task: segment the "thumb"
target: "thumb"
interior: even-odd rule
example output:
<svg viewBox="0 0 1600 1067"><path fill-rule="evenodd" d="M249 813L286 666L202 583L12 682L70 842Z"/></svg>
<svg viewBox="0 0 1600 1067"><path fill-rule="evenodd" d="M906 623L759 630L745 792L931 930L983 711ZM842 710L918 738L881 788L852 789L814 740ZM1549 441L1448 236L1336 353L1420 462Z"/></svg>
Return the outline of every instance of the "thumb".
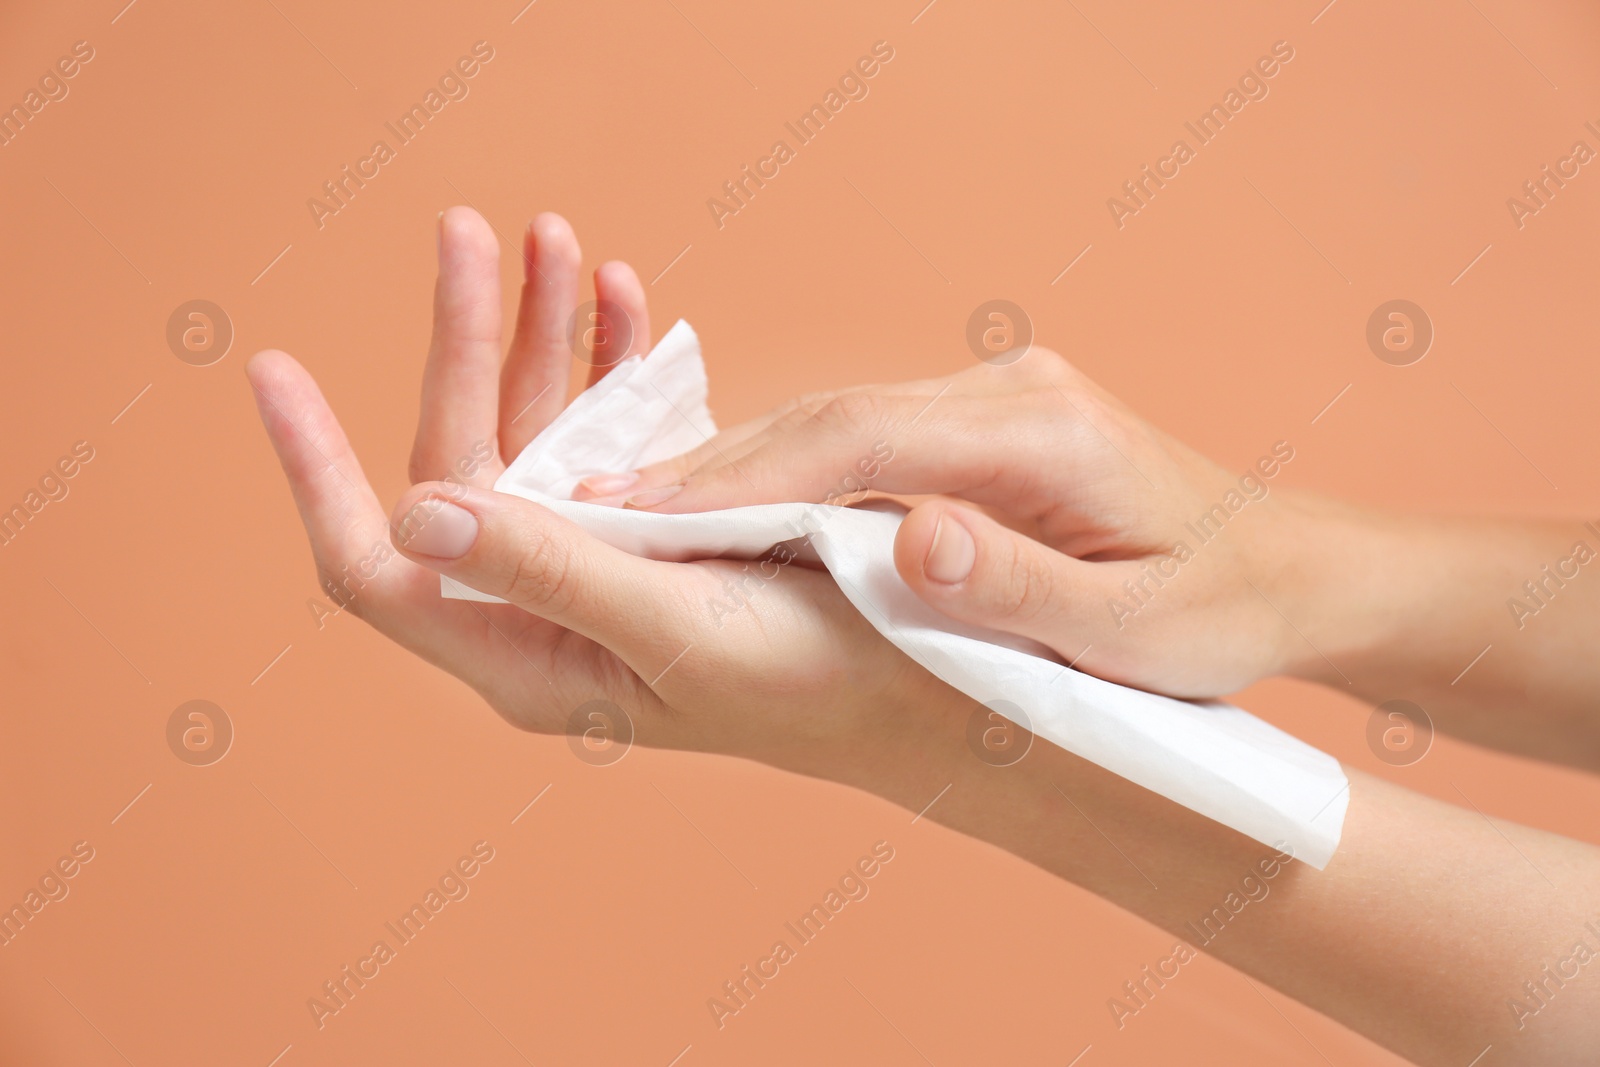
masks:
<svg viewBox="0 0 1600 1067"><path fill-rule="evenodd" d="M1116 563L1090 563L1067 555L1005 527L977 511L942 499L918 505L905 517L896 535L895 560L898 573L925 602L958 620L1029 638L1052 648L1074 664L1093 643L1115 629L1106 601L1115 595L1119 569Z"/></svg>
<svg viewBox="0 0 1600 1067"><path fill-rule="evenodd" d="M657 605L675 602L661 596L664 564L634 556L598 540L567 519L520 497L455 483L432 482L414 485L403 495L391 517L390 535L397 549L408 558L476 590L499 597L535 615L598 642L628 661L654 644L650 635L677 628L659 618Z"/></svg>

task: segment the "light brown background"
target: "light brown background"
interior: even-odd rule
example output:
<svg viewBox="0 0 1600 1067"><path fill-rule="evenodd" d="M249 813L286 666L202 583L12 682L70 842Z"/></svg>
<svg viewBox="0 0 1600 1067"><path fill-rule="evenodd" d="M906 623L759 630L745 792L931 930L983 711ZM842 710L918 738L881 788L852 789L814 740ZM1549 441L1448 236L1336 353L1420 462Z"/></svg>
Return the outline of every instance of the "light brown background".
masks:
<svg viewBox="0 0 1600 1067"><path fill-rule="evenodd" d="M568 215L591 263L625 257L648 280L691 247L649 291L658 330L687 317L705 339L717 415L726 424L803 390L961 370L968 312L997 295L1027 308L1040 336L1160 425L1239 469L1280 438L1298 448L1282 479L1386 506L1597 517L1595 285L1600 176L1587 169L1519 232L1504 202L1600 119L1596 11L1578 3L1319 3L995 5L956 0L759 6L684 0L602 5L498 0L436 5L102 1L0 15L0 101L11 103L80 38L98 54L1 158L6 381L0 396L0 500L7 508L80 438L98 455L0 557L5 613L0 900L9 905L78 839L98 856L0 957L0 1060L12 1064L257 1064L602 1062L697 1065L819 1062L1067 1064L1209 1063L1389 1064L1392 1056L1211 960L1197 962L1119 1033L1105 1002L1172 939L1011 857L869 797L729 760L637 750L606 770L580 764L563 740L516 734L465 689L344 616L318 630L306 603L318 594L301 531L240 371L250 351L283 346L313 369L386 500L402 489L428 323L436 211L468 201L511 236L541 208ZM1457 786L1487 812L1600 842L1600 781L1441 740L1417 766L1388 770L1365 747L1366 707L1299 684L1267 683L1239 702L1358 767L1458 803ZM898 850L871 890L720 1033L704 1002L877 839ZM498 856L424 935L319 1033L304 1002L478 838ZM1280 38L1297 56L1229 129L1119 233L1105 200ZM719 232L704 203L878 39L897 53L857 102ZM304 203L480 38L497 53L470 89L319 232ZM1433 352L1409 369L1380 364L1362 339L1368 313L1394 296L1418 301L1437 324ZM208 369L183 365L165 346L168 313L194 297L217 301L237 326L232 353ZM194 697L220 703L238 730L229 756L207 769L179 763L163 739L171 709Z"/></svg>

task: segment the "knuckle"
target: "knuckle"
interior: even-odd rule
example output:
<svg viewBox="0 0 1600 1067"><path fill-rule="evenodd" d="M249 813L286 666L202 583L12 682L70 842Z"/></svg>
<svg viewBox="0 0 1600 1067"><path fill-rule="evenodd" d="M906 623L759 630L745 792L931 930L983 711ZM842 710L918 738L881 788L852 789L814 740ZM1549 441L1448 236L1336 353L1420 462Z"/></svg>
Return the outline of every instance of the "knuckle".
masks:
<svg viewBox="0 0 1600 1067"><path fill-rule="evenodd" d="M1083 377L1081 373L1070 361L1055 350L1035 346L1029 353L1029 358L1022 361L1018 366L1026 368L1030 376L1040 381L1055 384L1063 384L1076 383Z"/></svg>
<svg viewBox="0 0 1600 1067"><path fill-rule="evenodd" d="M1021 546L1013 543L1008 551L1009 555L1001 569L1001 592L995 605L996 615L1001 619L1024 621L1036 619L1047 613L1055 595L1055 574L1038 553L1027 551Z"/></svg>
<svg viewBox="0 0 1600 1067"><path fill-rule="evenodd" d="M828 431L851 433L878 428L887 420L888 406L883 397L867 392L852 392L833 397L823 404L814 417L816 423Z"/></svg>
<svg viewBox="0 0 1600 1067"><path fill-rule="evenodd" d="M705 459L703 446L693 451L638 470L638 480L622 491L620 495L627 496L655 487L674 484L682 481L701 467Z"/></svg>
<svg viewBox="0 0 1600 1067"><path fill-rule="evenodd" d="M1070 391L1050 387L1047 383L1044 388L1032 390L1019 397L1019 406L1031 416L1053 419L1076 417L1079 409L1074 406L1077 402Z"/></svg>
<svg viewBox="0 0 1600 1067"><path fill-rule="evenodd" d="M796 431L816 417L834 397L834 393L815 393L800 397L788 402L779 409L770 424L755 437L759 440L769 440L787 435Z"/></svg>
<svg viewBox="0 0 1600 1067"><path fill-rule="evenodd" d="M803 418L812 417L840 394L836 391L829 390L805 394L792 400L785 405L782 414L787 415L797 414Z"/></svg>
<svg viewBox="0 0 1600 1067"><path fill-rule="evenodd" d="M1076 370L1072 364L1062 355L1053 349L1036 345L1030 352L1038 355L1040 364L1057 372L1068 372Z"/></svg>
<svg viewBox="0 0 1600 1067"><path fill-rule="evenodd" d="M576 593L574 570L569 552L557 541L547 536L535 535L520 546L510 571L504 595L508 601L542 611L562 613L570 606Z"/></svg>
<svg viewBox="0 0 1600 1067"><path fill-rule="evenodd" d="M1057 416L1065 420L1068 426L1080 433L1087 439L1094 439L1103 446L1102 435L1107 439L1116 432L1120 421L1092 390L1078 388L1072 383L1063 383L1061 387L1041 390L1036 394L1041 404L1054 411Z"/></svg>
<svg viewBox="0 0 1600 1067"><path fill-rule="evenodd" d="M429 470L430 466L429 460L421 454L420 449L414 449L409 458L407 471L409 482L414 485L420 482L430 480Z"/></svg>
<svg viewBox="0 0 1600 1067"><path fill-rule="evenodd" d="M673 482L682 481L698 473L702 474L713 470L724 461L726 454L717 444L716 438L669 462L670 472L673 476L670 482L652 482L651 484L669 484Z"/></svg>
<svg viewBox="0 0 1600 1067"><path fill-rule="evenodd" d="M491 297L465 291L454 285L440 287L436 293L434 311L434 347L429 356L443 356L448 362L461 356L460 347L464 345L498 345L502 337L502 324L500 316L498 295ZM496 257L499 251L495 250L479 254Z"/></svg>

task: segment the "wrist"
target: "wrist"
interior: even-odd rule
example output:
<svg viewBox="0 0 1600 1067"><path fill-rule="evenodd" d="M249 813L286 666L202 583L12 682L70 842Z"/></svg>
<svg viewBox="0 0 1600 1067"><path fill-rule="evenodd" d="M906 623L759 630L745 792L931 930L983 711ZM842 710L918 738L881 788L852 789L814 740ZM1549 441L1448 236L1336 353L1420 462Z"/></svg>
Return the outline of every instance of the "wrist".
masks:
<svg viewBox="0 0 1600 1067"><path fill-rule="evenodd" d="M1281 674L1373 697L1392 697L1449 677L1463 664L1456 661L1478 646L1502 605L1493 565L1485 566L1486 545L1500 541L1496 526L1382 514L1310 493L1285 493L1278 517L1281 524L1274 547L1259 554L1268 569L1284 638Z"/></svg>
<svg viewBox="0 0 1600 1067"><path fill-rule="evenodd" d="M1404 628L1402 604L1396 599L1403 586L1385 578L1390 568L1404 567L1400 556L1414 547L1384 536L1376 519L1340 502L1309 493L1285 491L1278 498L1260 538L1248 552L1244 568L1263 607L1272 634L1273 673L1343 688L1352 684L1352 672L1359 671L1373 650L1389 646Z"/></svg>

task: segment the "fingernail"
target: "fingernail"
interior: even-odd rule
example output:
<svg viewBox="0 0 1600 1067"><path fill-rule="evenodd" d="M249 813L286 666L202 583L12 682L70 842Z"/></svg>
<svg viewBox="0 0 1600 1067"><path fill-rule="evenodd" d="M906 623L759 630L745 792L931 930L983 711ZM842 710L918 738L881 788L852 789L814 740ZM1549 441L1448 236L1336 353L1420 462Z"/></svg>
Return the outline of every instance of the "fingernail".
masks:
<svg viewBox="0 0 1600 1067"><path fill-rule="evenodd" d="M612 496L618 494L634 485L640 479L637 471L624 473L607 473L590 476L579 481L574 488L574 497L581 495L587 497Z"/></svg>
<svg viewBox="0 0 1600 1067"><path fill-rule="evenodd" d="M676 495L684 488L684 484L676 484L648 490L627 499L624 507L640 509L647 508L658 505Z"/></svg>
<svg viewBox="0 0 1600 1067"><path fill-rule="evenodd" d="M456 559L467 553L474 544L479 531L478 519L472 513L438 497L428 497L410 510L407 521L412 526L404 541L404 547L409 552L441 559Z"/></svg>
<svg viewBox="0 0 1600 1067"><path fill-rule="evenodd" d="M932 542L924 561L923 572L928 579L943 584L958 584L969 576L975 563L975 544L969 531L958 521L942 516L936 525Z"/></svg>

